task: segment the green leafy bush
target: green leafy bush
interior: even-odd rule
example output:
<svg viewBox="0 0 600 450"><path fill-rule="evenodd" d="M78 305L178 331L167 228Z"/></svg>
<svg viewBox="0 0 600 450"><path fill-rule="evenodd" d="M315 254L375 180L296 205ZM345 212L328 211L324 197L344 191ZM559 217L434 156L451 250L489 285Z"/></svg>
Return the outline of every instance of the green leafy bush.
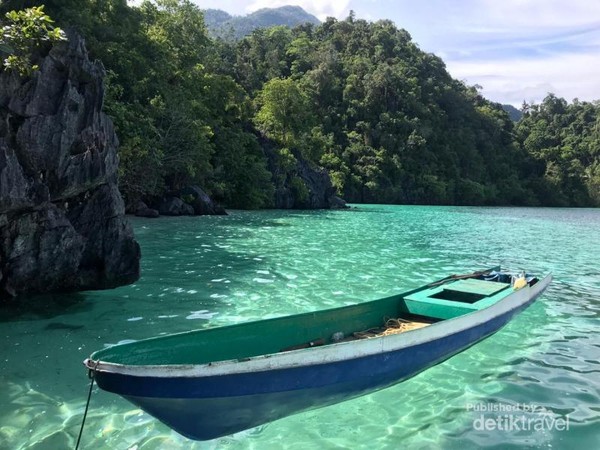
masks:
<svg viewBox="0 0 600 450"><path fill-rule="evenodd" d="M3 67L8 70L13 70L23 76L28 76L40 68L32 60L33 54L42 47L60 41L66 40L65 33L59 28L53 26L53 20L44 13L44 5L19 11L10 11L5 14L7 24L2 27L0 39L0 51L6 55L3 61Z"/></svg>

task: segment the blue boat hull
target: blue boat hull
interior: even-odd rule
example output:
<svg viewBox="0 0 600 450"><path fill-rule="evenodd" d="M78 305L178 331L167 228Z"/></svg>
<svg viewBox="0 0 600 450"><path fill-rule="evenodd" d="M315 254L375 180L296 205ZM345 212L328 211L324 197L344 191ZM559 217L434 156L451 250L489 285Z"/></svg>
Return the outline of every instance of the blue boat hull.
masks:
<svg viewBox="0 0 600 450"><path fill-rule="evenodd" d="M98 371L94 376L100 388L120 395L186 437L197 440L209 440L253 427L296 413L337 403L399 383L434 365L443 361L496 332L510 321L513 316L533 303L535 296L518 307L479 325L424 343L394 351L317 365L198 378L190 377L141 377Z"/></svg>

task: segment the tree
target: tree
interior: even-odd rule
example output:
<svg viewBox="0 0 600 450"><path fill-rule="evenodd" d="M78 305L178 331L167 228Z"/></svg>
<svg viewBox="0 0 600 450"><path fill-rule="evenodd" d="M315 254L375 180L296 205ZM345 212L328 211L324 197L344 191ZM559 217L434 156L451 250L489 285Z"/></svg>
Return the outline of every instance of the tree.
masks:
<svg viewBox="0 0 600 450"><path fill-rule="evenodd" d="M39 56L38 52L44 48L47 50L52 44L66 39L65 33L59 28L53 26L53 20L45 14L43 5L19 11L10 11L5 14L7 24L2 27L2 33L0 37L0 52L7 55L3 62L3 67L7 70L12 70L26 77L39 68L33 59Z"/></svg>
<svg viewBox="0 0 600 450"><path fill-rule="evenodd" d="M257 101L258 110L254 120L257 127L264 135L286 148L298 147L300 143L300 138L303 132L311 129L310 125L312 121L309 112L308 98L295 81L290 78L282 79L276 78L267 82L257 96Z"/></svg>
<svg viewBox="0 0 600 450"><path fill-rule="evenodd" d="M500 105L484 99L479 86L469 86L450 77L441 58L422 52L407 33L389 21L367 22L351 14L346 20L329 19L319 26L281 27L258 29L239 42L209 39L201 10L190 0L146 0L138 7L129 7L126 0L45 0L46 10L60 26L74 28L85 35L92 57L100 59L108 71L105 108L114 121L121 144L121 188L129 204L140 198L152 200L186 184L199 183L219 200L236 207L263 207L273 204L275 188L293 190L299 198L307 196L306 186L298 176L299 159L327 168L338 191L349 201L437 204L599 205L600 197L600 104L566 100L551 94L539 105L523 104L524 118L515 126ZM0 3L0 12L41 6L42 0L6 0Z"/></svg>
<svg viewBox="0 0 600 450"><path fill-rule="evenodd" d="M575 206L590 206L600 204L598 196L599 187L597 169L600 159L600 136L598 124L600 120L600 105L596 103L580 102L576 99L570 104L550 93L540 105L528 105L527 112L517 126L516 135L518 145L525 150L533 161L531 165L536 170L529 175L534 190L538 193L541 203L546 205Z"/></svg>

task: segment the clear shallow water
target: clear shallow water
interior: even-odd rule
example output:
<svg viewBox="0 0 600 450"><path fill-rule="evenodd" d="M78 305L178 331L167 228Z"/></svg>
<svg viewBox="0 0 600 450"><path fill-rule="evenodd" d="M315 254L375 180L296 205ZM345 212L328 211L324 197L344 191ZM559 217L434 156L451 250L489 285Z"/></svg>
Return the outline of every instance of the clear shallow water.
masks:
<svg viewBox="0 0 600 450"><path fill-rule="evenodd" d="M95 388L83 438L83 448L140 449L210 449L469 448L474 447L595 448L600 440L600 278L597 261L600 254L600 210L378 206L361 206L351 211L290 212L286 211L233 212L228 217L165 218L157 220L134 219L133 224L143 252L143 275L137 284L110 291L51 296L28 301L26 309L0 309L0 449L46 449L73 448L82 418L88 383L81 361L97 348L126 340L337 306L400 292L447 275L496 265L542 273L553 271L555 280L545 295L499 333L446 362L392 388L340 404L286 418L249 431L213 441L195 443L181 437L120 398ZM472 405L533 405L546 410L550 419L569 417L569 429L561 431L546 425L543 430L501 430L478 427L476 421L481 415Z"/></svg>

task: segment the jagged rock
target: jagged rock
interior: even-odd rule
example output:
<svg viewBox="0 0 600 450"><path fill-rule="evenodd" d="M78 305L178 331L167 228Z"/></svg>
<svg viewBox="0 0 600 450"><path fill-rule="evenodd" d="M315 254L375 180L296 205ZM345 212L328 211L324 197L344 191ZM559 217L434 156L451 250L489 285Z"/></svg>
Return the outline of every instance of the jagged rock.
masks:
<svg viewBox="0 0 600 450"><path fill-rule="evenodd" d="M68 41L54 46L47 55L38 55L40 69L31 78L23 79L11 71L0 72L0 298L19 294L111 288L135 281L139 276L139 247L124 216L124 205L117 187L118 142L111 120L102 112L104 69L100 63L89 61L83 39L71 32Z"/></svg>
<svg viewBox="0 0 600 450"><path fill-rule="evenodd" d="M138 217L151 218L156 218L160 217L160 216L159 212L155 209L150 208L146 208L146 209L136 211L135 215Z"/></svg>
<svg viewBox="0 0 600 450"><path fill-rule="evenodd" d="M167 197L161 202L159 206L158 211L161 215L173 216L190 215L194 215L194 208L179 198L170 196L172 197Z"/></svg>
<svg viewBox="0 0 600 450"><path fill-rule="evenodd" d="M281 209L331 209L330 199L336 194L328 173L325 169L312 165L298 153L294 154L296 161L296 168L284 174L279 167L277 151L272 143L263 138L259 141L267 157L269 171L273 174L275 185L274 207Z"/></svg>
<svg viewBox="0 0 600 450"><path fill-rule="evenodd" d="M200 187L193 185L194 186L189 186L179 191L178 195L183 198L190 197L190 203L193 208L195 215L227 215L225 209L212 200L209 195L204 192Z"/></svg>
<svg viewBox="0 0 600 450"><path fill-rule="evenodd" d="M298 158L297 168L298 176L304 183L308 189L309 193L307 200L296 199L296 207L310 209L327 209L331 207L329 200L335 193L335 189L332 185L330 177L328 173L325 169L311 166L307 161L301 158Z"/></svg>
<svg viewBox="0 0 600 450"><path fill-rule="evenodd" d="M349 208L344 200L338 196L332 195L329 199L330 208L333 209L345 209Z"/></svg>
<svg viewBox="0 0 600 450"><path fill-rule="evenodd" d="M156 218L160 216L159 212L155 209L149 208L143 201L139 201L133 209L133 211L132 211L136 216L140 217L151 218Z"/></svg>

